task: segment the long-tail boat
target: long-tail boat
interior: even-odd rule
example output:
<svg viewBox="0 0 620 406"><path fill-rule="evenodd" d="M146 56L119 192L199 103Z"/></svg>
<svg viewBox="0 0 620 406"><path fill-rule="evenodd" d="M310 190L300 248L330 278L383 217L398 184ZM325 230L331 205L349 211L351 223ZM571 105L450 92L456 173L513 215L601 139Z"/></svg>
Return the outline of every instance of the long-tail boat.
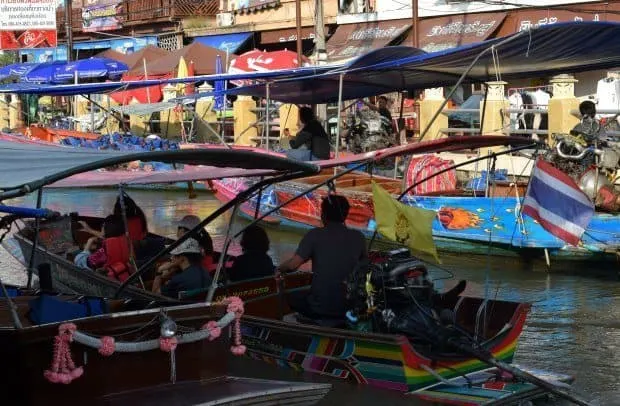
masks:
<svg viewBox="0 0 620 406"><path fill-rule="evenodd" d="M0 373L4 389L11 390L13 402L24 405L97 404L104 405L127 404L195 405L200 404L313 404L325 396L331 385L323 384L302 384L228 376L228 346L236 356L246 351L241 341L239 322L243 312L243 302L237 297L227 295L219 303L170 304L165 308L166 298L133 289L133 298L107 299L92 296L62 295L11 289L12 295L0 281L2 296L0 312L0 338L2 358L13 366ZM10 196L18 196L75 173L130 160L154 157L150 155L66 151L61 147L37 146L27 143L21 147L41 164L34 171L6 173L0 178L1 201ZM313 167L245 152L206 151L202 150L155 154L154 159L192 164L203 163L207 160L214 165L200 169L211 172L238 159L238 167L268 175L291 177L314 171ZM104 286L98 292L104 292L111 287L85 269L78 270L92 278L80 279L75 269L72 277L56 276L67 270L57 266L51 273L74 291L92 284ZM2 210L11 214L1 218L3 231L17 218L27 216L36 217L39 225L47 221L41 217L55 217L56 213L43 209L27 209L3 206ZM41 242L44 249L36 264L40 270L48 263L57 264L59 260L56 250L63 246L63 239L51 232ZM3 162L18 160L14 143L4 149L0 146ZM66 227L64 218L47 220Z"/></svg>
<svg viewBox="0 0 620 406"><path fill-rule="evenodd" d="M288 275L283 286L272 277L268 277L233 283L219 278L232 236L228 233L213 283L208 291L182 292L177 299L184 301L202 300L206 294L207 303L233 294L245 300L246 315L242 318L241 331L249 355L275 364L403 392L440 402L450 401L456 404L490 404L540 396L547 384L546 390L557 390L558 382L569 382L573 379L568 376L532 371L533 375L510 366L529 308L528 304L485 299L461 297L442 305L454 314L454 322L463 330L474 336L477 344L464 352L462 348L441 348L399 333L348 330L341 327L313 325L304 320L291 319L286 302L287 292L310 288L311 277L303 273ZM223 206L188 233L172 243L157 256L164 255L213 219L232 208L235 213L256 192L269 185L270 181L262 181ZM141 272L158 259L154 257L122 284L112 281L118 289L113 297L147 297L155 301L165 298L143 291L135 284ZM307 176L317 172L319 167L310 164L295 167L297 173L280 174L279 178ZM431 143L409 146L390 151L395 154L436 148L437 143ZM512 143L512 139L483 137L471 140L479 144ZM276 161L290 169L289 161L275 157L262 157L273 165ZM442 144L447 150L463 148L457 139L451 144ZM385 157L386 151L368 155L368 162ZM55 220L39 221L39 231L52 224ZM37 225L35 221L29 225L32 239L36 235ZM53 253L39 263L54 262L57 254ZM42 239L36 250L46 252L45 243ZM61 176L45 180L48 184L59 181ZM513 140L519 145L524 141ZM512 372L505 374L507 367ZM552 379L551 384L543 379Z"/></svg>
<svg viewBox="0 0 620 406"><path fill-rule="evenodd" d="M562 269L568 264L615 264L620 246L620 235L614 232L620 225L620 215L603 210L597 210L582 238L582 244L575 246L570 245L548 232L534 219L522 215L520 209L528 182L489 181L487 196L460 184L456 189L420 194L405 191L412 187L399 179L375 175L362 171L350 171L334 181L335 189L349 200L351 207L347 225L362 232L370 239L375 233L374 208L372 200L371 183L376 182L396 197L406 192L401 201L407 205L436 211L438 215L433 224L433 236L439 250L446 252L519 257L525 259L545 259L551 269ZM317 164L323 168L320 174L272 185L262 191L260 203L254 198L241 207L241 214L248 218L253 217L258 205L261 214L269 212L262 220L264 224L290 230L304 232L321 224L320 213L320 201L330 191L324 182L334 176L334 169L325 161ZM214 181L215 195L221 202L227 202L254 182L252 178L227 178ZM290 204L282 205L306 189L314 190ZM363 161L362 156L351 156L345 163L352 165ZM438 147L443 142L450 143L452 138L439 140Z"/></svg>

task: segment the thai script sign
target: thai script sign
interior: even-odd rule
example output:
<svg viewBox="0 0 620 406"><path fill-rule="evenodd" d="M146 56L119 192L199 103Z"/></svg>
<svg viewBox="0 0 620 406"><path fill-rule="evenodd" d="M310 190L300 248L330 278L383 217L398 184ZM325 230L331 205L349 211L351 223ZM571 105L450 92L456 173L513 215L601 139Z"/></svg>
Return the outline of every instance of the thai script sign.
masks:
<svg viewBox="0 0 620 406"><path fill-rule="evenodd" d="M82 10L83 31L88 32L114 30L121 28L122 26L119 16L122 11L122 2L119 0L87 0Z"/></svg>
<svg viewBox="0 0 620 406"><path fill-rule="evenodd" d="M473 21L475 22L467 23L460 21L452 22L445 25L437 25L432 27L426 35L428 37L442 36L471 35L479 37L487 37L497 25L495 20L482 22L479 20Z"/></svg>
<svg viewBox="0 0 620 406"><path fill-rule="evenodd" d="M55 47L57 43L56 22L56 14L57 0L0 0L0 49L4 50L13 49L34 48Z"/></svg>

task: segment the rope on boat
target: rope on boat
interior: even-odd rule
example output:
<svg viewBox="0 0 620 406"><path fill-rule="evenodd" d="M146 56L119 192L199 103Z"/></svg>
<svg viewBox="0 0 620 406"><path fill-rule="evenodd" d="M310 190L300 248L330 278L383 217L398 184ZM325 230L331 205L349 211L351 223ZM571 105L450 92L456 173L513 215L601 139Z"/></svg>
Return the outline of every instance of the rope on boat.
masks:
<svg viewBox="0 0 620 406"><path fill-rule="evenodd" d="M244 312L243 301L237 297L229 297L219 303L227 305L227 313L218 321L211 320L202 326L200 330L176 336L177 327L175 322L164 315L161 325L160 338L135 342L116 342L114 338L110 336L98 338L89 334L78 331L76 325L72 323L64 323L60 325L58 334L55 338L53 358L51 368L43 373L48 382L68 384L83 375L85 369L76 366L71 356L70 343L74 341L97 350L102 356L110 356L116 352L126 353L131 352L140 352L158 349L170 353L171 382L176 382L176 362L175 351L178 344L191 343L207 339L211 342L221 335L223 328L234 322L234 344L231 348L231 352L236 355L243 355L247 349L241 342L240 319Z"/></svg>

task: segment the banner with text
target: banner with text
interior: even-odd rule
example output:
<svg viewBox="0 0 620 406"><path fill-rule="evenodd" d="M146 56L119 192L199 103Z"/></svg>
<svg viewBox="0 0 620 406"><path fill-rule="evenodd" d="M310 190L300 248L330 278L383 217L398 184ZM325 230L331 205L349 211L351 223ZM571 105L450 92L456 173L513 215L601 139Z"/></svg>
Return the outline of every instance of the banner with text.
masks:
<svg viewBox="0 0 620 406"><path fill-rule="evenodd" d="M82 26L84 32L89 32L115 30L123 27L120 18L123 6L121 0L87 0L82 9Z"/></svg>
<svg viewBox="0 0 620 406"><path fill-rule="evenodd" d="M56 16L57 0L0 0L0 50L6 50L30 48L36 48L55 47L57 43Z"/></svg>

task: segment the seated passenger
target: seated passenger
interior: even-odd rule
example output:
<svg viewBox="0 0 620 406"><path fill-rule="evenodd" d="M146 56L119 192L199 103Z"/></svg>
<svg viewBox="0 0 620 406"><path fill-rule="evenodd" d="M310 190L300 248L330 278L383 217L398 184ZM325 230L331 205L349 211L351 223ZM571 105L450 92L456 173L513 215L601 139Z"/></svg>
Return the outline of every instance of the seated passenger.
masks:
<svg viewBox="0 0 620 406"><path fill-rule="evenodd" d="M269 239L264 229L256 225L252 225L244 230L240 243L244 254L237 257L234 261L232 267L228 271L228 277L230 281L237 281L268 276L273 276L275 268L272 259L267 253L269 249Z"/></svg>
<svg viewBox="0 0 620 406"><path fill-rule="evenodd" d="M211 275L201 266L202 258L202 250L197 240L190 238L171 251L171 260L173 267L177 267L181 271L174 274L170 271L159 272L153 283L153 292L177 299L181 291L186 291L209 287L212 281Z"/></svg>
<svg viewBox="0 0 620 406"><path fill-rule="evenodd" d="M93 236L94 237L90 237L84 245L83 250L76 255L74 259L74 264L81 268L90 269L97 269L88 260L90 256L102 248L102 238Z"/></svg>
<svg viewBox="0 0 620 406"><path fill-rule="evenodd" d="M95 270L105 267L110 260L118 256L116 252L110 252L110 250L115 250L109 240L120 237L124 237L124 229L122 219L113 215L109 215L104 220L102 228L98 234L102 236L101 243L96 250L92 251L94 243L100 237L91 237L86 243L83 251L77 255L74 261L76 265L89 268ZM123 239L125 245L127 245L126 239Z"/></svg>
<svg viewBox="0 0 620 406"><path fill-rule="evenodd" d="M292 309L304 316L315 319L326 318L340 318L344 319L346 311L345 283L359 262L367 260L367 254L365 237L360 231L349 229L345 224L349 209L349 203L345 197L336 195L329 195L323 199L321 206L321 215L324 226L310 231L303 237L293 257L279 265L276 271L276 276L296 269L308 260L312 260L312 283L310 291L300 291L289 295L289 304Z"/></svg>
<svg viewBox="0 0 620 406"><path fill-rule="evenodd" d="M291 148L285 152L288 158L307 161L329 159L330 157L330 144L329 137L323 126L316 118L313 111L310 107L301 107L299 110L299 119L303 127L294 138L290 139L289 143Z"/></svg>
<svg viewBox="0 0 620 406"><path fill-rule="evenodd" d="M213 242L208 232L203 229L196 234L194 237L199 243L201 247L203 256L202 265L207 271L211 271L215 269L215 263L213 255ZM194 215L187 215L177 222L177 230L176 234L177 238L180 238L199 224L200 224L200 219ZM170 271L175 272L179 270L174 268L172 262L166 262L158 268L158 272Z"/></svg>

